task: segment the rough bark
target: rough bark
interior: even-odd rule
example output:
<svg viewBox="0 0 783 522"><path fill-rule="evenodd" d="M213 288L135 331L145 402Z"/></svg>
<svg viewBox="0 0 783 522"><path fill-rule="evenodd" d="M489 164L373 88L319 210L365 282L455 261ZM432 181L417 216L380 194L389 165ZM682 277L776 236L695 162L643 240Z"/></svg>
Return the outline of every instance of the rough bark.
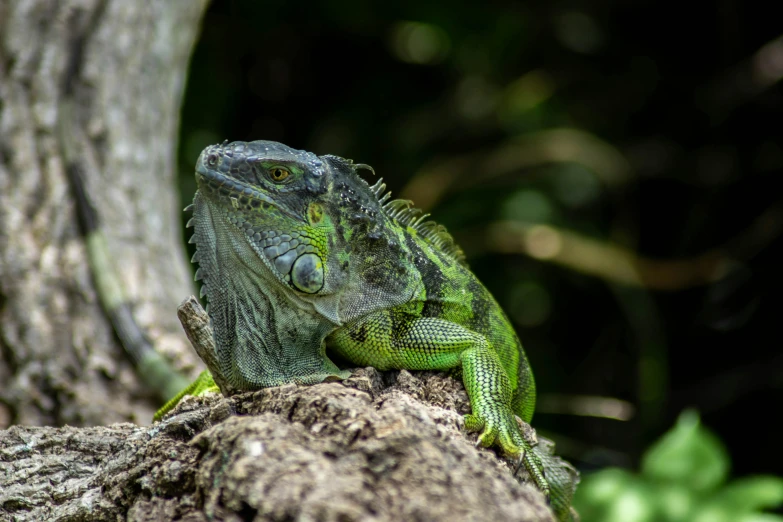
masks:
<svg viewBox="0 0 783 522"><path fill-rule="evenodd" d="M224 398L216 394L184 401L162 422L146 428L128 424L91 428L51 428L13 427L0 435L0 519L19 521L181 520L186 521L222 520L226 521L477 520L551 521L552 515L538 490L515 481L508 466L489 450L474 448L475 438L460 432L461 414L469 410L466 393L456 380L438 373L378 372L368 367L343 383L326 383L309 387L290 385Z"/></svg>
<svg viewBox="0 0 783 522"><path fill-rule="evenodd" d="M12 424L90 424L149 419L153 409L98 304L64 171L64 161L58 141L58 126L65 124L67 134L77 138L79 158L85 163L84 181L101 217L112 257L135 310L135 317L159 349L176 358L187 370L197 362L187 345L175 317L178 300L193 292L181 241L180 205L174 191L174 169L180 105L189 58L206 0L174 2L163 0L132 2L121 0L0 0L0 384L0 428ZM75 102L75 113L68 123L63 121L66 78L71 78L69 95Z"/></svg>

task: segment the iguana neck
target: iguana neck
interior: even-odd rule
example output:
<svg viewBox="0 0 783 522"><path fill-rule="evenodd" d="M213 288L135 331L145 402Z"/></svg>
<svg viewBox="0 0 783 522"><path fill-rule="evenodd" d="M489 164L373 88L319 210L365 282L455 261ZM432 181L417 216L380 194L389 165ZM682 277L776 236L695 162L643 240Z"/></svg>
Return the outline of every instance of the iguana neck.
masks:
<svg viewBox="0 0 783 522"><path fill-rule="evenodd" d="M237 387L247 389L278 385L287 382L312 383L321 382L330 377L346 377L325 355L323 339L336 327L315 311L311 303L295 297L272 275L237 227L229 222L224 209L197 193L194 202L194 239L197 249L196 258L199 264L199 275L203 280L222 373Z"/></svg>

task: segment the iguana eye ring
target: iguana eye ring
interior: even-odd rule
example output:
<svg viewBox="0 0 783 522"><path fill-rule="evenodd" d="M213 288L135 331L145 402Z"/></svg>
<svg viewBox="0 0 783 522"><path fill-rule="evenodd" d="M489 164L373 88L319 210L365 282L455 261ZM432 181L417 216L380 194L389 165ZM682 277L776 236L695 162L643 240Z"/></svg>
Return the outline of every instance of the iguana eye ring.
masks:
<svg viewBox="0 0 783 522"><path fill-rule="evenodd" d="M218 155L214 153L210 153L207 158L207 162L208 166L212 167L216 166L218 161Z"/></svg>
<svg viewBox="0 0 783 522"><path fill-rule="evenodd" d="M284 180L289 177L290 171L282 167L274 167L268 170L270 176L273 181L279 182Z"/></svg>

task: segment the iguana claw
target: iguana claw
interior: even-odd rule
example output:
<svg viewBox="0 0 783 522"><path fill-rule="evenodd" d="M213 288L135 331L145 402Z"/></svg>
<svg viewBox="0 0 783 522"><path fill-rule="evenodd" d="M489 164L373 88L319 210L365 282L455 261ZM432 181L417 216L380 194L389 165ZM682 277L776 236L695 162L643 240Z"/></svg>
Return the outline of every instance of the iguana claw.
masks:
<svg viewBox="0 0 783 522"><path fill-rule="evenodd" d="M514 467L513 475L516 476L521 468L526 454L527 453L523 450L518 459Z"/></svg>

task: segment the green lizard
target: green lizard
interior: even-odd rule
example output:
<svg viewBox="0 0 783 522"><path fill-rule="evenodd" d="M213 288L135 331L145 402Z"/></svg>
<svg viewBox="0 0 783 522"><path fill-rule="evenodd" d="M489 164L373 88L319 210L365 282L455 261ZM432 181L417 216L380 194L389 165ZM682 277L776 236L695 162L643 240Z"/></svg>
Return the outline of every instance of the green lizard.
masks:
<svg viewBox="0 0 783 522"><path fill-rule="evenodd" d="M350 372L339 369L326 355L327 349L357 365L394 369L460 371L473 411L465 417L466 429L479 432L478 445L494 446L524 466L535 484L547 495L561 520L569 520L570 499L577 479L556 466L547 465L553 458L524 439L514 415L530 423L535 405L535 386L530 365L510 322L494 298L466 266L463 253L443 227L427 219L407 200L391 200L381 179L373 187L357 175L357 170L371 168L332 155L319 156L274 142L256 141L209 146L201 153L196 166L197 191L189 224L194 230L196 280L203 280L202 295L206 295L221 375L237 388L249 390L289 383L310 384L349 377ZM172 408L185 393L198 394L215 386L207 372L160 411L157 418Z"/></svg>

